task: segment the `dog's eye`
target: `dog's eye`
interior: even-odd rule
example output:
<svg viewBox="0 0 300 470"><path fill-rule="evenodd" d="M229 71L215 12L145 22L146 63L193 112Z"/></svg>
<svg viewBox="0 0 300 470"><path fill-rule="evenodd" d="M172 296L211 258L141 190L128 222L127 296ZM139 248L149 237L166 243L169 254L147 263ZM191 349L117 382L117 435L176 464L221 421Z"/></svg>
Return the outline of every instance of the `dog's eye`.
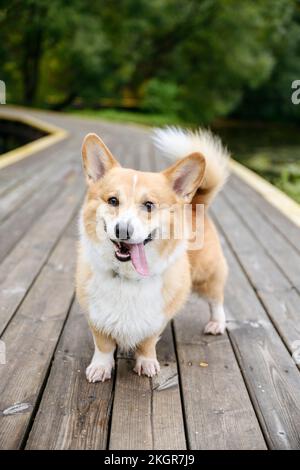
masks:
<svg viewBox="0 0 300 470"><path fill-rule="evenodd" d="M119 205L119 200L115 197L110 197L107 202L108 202L108 204L113 206L116 207Z"/></svg>
<svg viewBox="0 0 300 470"><path fill-rule="evenodd" d="M146 201L143 205L147 211L147 212L151 212L154 208L155 207L154 203L150 201Z"/></svg>

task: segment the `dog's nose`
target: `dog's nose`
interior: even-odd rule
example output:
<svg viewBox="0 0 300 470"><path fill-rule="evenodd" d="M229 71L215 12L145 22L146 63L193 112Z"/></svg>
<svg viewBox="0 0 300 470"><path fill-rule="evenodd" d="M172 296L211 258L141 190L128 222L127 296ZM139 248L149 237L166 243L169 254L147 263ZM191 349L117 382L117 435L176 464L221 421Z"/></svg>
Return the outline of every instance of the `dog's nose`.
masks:
<svg viewBox="0 0 300 470"><path fill-rule="evenodd" d="M134 230L133 226L128 222L129 223L119 222L121 223L117 223L115 227L115 233L116 237L120 240L129 240L133 234Z"/></svg>

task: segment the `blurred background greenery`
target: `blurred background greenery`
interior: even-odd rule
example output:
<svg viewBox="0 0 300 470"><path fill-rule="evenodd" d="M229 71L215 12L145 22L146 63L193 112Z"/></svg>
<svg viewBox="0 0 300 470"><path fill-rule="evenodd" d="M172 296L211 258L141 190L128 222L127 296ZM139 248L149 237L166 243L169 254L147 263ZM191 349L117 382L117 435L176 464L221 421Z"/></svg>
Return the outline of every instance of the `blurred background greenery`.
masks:
<svg viewBox="0 0 300 470"><path fill-rule="evenodd" d="M300 202L300 105L291 104L292 82L300 78L300 2L295 0L99 0L92 2L85 0L5 0L0 0L0 79L6 82L7 104L11 103L68 111L107 119L153 125L178 124L193 126L203 125L212 127L223 138L236 158L268 179Z"/></svg>

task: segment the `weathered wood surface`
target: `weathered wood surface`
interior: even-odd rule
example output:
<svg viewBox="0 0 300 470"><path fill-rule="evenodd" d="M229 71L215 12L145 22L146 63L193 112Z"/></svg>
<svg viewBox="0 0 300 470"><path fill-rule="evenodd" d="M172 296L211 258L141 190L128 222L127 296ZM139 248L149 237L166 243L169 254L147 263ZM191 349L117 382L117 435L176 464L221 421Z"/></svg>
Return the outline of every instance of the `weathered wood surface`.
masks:
<svg viewBox="0 0 300 470"><path fill-rule="evenodd" d="M179 365L182 384L183 399L187 424L188 440L190 449L265 449L264 440L247 392L246 388L227 335L214 337L201 334L205 325L209 318L208 306L204 301L200 301L196 296L192 296L182 312L175 320L175 327L176 345L178 352Z"/></svg>
<svg viewBox="0 0 300 470"><path fill-rule="evenodd" d="M96 384L89 384L85 378L85 370L93 352L92 341L85 318L76 302L73 305L55 354L51 370L43 396L26 445L26 449L105 449L107 444L109 420L112 402L112 391L113 381L105 382L101 388Z"/></svg>
<svg viewBox="0 0 300 470"><path fill-rule="evenodd" d="M62 114L30 111L31 115L65 128L70 134L66 140L0 171L0 214L1 228L0 257L0 335L7 348L7 363L0 366L0 448L7 449L235 449L300 449L300 374L292 356L300 338L300 241L300 230L236 176L232 177L212 208L230 268L226 297L228 328L226 335L216 338L203 336L202 331L208 316L208 305L193 295L183 310L165 332L157 348L162 372L154 380L138 377L132 372L133 358L118 352L113 380L102 384L88 384L84 377L92 352L92 341L84 315L74 299L74 273L77 215L85 190L81 169L80 152L81 141L86 132L96 132L101 135L124 166L153 171L161 170L167 164L151 146L147 129L135 126L111 124L94 120L73 118ZM5 107L7 114L20 113L18 109Z"/></svg>
<svg viewBox="0 0 300 470"><path fill-rule="evenodd" d="M111 435L109 449L144 449L177 450L186 448L183 417L182 412L175 351L171 326L169 325L165 331L157 347L158 358L161 366L161 372L159 376L152 379L137 376L132 370L134 365L134 359L122 355L118 358L117 367L116 386L112 418ZM169 438L172 430L172 439Z"/></svg>

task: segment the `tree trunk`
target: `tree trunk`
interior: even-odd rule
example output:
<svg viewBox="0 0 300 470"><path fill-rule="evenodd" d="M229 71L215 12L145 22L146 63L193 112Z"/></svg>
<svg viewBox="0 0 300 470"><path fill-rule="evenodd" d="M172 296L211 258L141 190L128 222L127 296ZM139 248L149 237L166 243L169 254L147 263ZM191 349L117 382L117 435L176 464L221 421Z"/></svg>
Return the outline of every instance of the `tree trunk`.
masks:
<svg viewBox="0 0 300 470"><path fill-rule="evenodd" d="M51 106L51 109L54 110L61 110L72 104L75 99L77 96L77 92L73 91L71 91L63 100Z"/></svg>
<svg viewBox="0 0 300 470"><path fill-rule="evenodd" d="M43 51L44 27L44 21L46 14L46 9L35 4L32 4L28 12L28 22L30 22L30 26L26 31L24 37L24 54L21 69L23 84L23 100L25 105L33 105L35 101L38 88L39 80L40 64Z"/></svg>

